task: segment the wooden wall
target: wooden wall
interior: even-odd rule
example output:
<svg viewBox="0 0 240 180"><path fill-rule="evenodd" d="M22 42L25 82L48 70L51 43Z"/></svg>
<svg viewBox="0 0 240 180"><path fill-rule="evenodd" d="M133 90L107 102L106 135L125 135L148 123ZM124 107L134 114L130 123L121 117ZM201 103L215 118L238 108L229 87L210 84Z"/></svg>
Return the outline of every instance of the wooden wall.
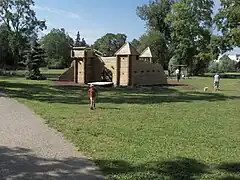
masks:
<svg viewBox="0 0 240 180"><path fill-rule="evenodd" d="M64 73L60 75L59 80L60 81L74 81L74 66L71 66L71 67L67 69Z"/></svg>
<svg viewBox="0 0 240 180"><path fill-rule="evenodd" d="M93 57L91 63L92 61L92 69L93 81L97 82L101 81L101 75L103 70L104 64L99 58L100 57Z"/></svg>
<svg viewBox="0 0 240 180"><path fill-rule="evenodd" d="M130 79L128 78L130 78L129 75L130 77L129 70L129 56L119 56L119 61L120 61L119 65L120 71L120 80L119 85L122 86L128 86L129 84Z"/></svg>
<svg viewBox="0 0 240 180"><path fill-rule="evenodd" d="M77 64L77 73L78 83L84 83L85 81L85 74L84 71L85 73L84 66L84 62L82 61L78 61Z"/></svg>
<svg viewBox="0 0 240 180"><path fill-rule="evenodd" d="M112 80L114 84L118 83L116 82L117 80L116 75L117 71L116 67L117 69L116 65L117 61L116 63L117 58L115 57L101 57L102 61L103 59L104 65L105 67L112 72Z"/></svg>
<svg viewBox="0 0 240 180"><path fill-rule="evenodd" d="M138 60L137 61L136 56L132 56L132 67L131 71L132 75L132 84L135 85L154 85L167 84L167 78L164 72L163 67L159 64L155 64L140 60Z"/></svg>

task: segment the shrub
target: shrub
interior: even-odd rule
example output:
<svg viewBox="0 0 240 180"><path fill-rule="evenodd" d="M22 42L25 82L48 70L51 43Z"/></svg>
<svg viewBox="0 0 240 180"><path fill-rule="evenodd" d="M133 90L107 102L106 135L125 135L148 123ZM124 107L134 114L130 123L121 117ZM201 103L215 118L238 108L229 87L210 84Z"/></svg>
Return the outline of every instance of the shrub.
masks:
<svg viewBox="0 0 240 180"><path fill-rule="evenodd" d="M236 70L235 68L237 63L235 63L237 62L232 60L226 55L224 55L224 56L220 58L219 65L219 70L222 72L235 72Z"/></svg>
<svg viewBox="0 0 240 180"><path fill-rule="evenodd" d="M208 68L208 71L211 73L215 73L219 71L219 63L214 61L210 61Z"/></svg>
<svg viewBox="0 0 240 180"><path fill-rule="evenodd" d="M48 64L47 68L50 69L64 69L65 67L64 63L64 59L61 57L58 58L60 59L48 59Z"/></svg>
<svg viewBox="0 0 240 180"><path fill-rule="evenodd" d="M212 61L209 63L208 70L210 73L214 73L218 72L222 73L229 72L235 72L236 70L236 65L237 63L229 58L227 55L224 55L224 56L220 58L219 62L213 61Z"/></svg>
<svg viewBox="0 0 240 180"><path fill-rule="evenodd" d="M28 72L25 74L25 78L27 79L34 80L46 80L47 78L47 77L41 74L37 75L34 73Z"/></svg>

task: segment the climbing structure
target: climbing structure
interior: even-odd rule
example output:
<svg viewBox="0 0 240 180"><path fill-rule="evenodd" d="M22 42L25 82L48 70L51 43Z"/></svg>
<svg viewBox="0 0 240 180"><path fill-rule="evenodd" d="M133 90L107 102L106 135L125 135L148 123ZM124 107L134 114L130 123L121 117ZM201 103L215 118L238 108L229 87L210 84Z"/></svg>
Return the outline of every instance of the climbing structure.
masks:
<svg viewBox="0 0 240 180"><path fill-rule="evenodd" d="M159 64L152 63L151 59L152 58L152 54L149 47L140 55L134 47L128 42L127 42L116 52L114 57L102 57L100 52L89 48L77 47L72 48L72 54L73 62L70 68L59 77L59 81L73 81L76 83L86 84L91 82L108 81L113 82L114 85L119 86L151 85L156 85L167 84L167 78L161 65ZM146 58L151 58L150 59L146 61Z"/></svg>

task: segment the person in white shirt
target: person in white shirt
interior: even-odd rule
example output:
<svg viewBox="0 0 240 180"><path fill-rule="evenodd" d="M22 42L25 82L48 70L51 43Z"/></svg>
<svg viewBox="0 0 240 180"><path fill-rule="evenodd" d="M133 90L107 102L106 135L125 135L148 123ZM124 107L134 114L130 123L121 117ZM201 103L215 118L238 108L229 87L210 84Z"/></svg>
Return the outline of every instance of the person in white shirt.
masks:
<svg viewBox="0 0 240 180"><path fill-rule="evenodd" d="M220 76L217 72L214 76L214 90L216 91L220 90L219 87L220 80Z"/></svg>
<svg viewBox="0 0 240 180"><path fill-rule="evenodd" d="M178 83L180 80L180 73L179 69L176 69L175 73L177 78Z"/></svg>

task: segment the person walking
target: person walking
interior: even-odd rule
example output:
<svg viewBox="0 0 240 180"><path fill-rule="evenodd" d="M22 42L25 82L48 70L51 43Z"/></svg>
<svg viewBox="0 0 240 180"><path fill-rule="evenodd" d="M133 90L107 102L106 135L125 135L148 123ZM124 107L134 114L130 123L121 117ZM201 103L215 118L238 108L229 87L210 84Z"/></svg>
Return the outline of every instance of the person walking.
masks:
<svg viewBox="0 0 240 180"><path fill-rule="evenodd" d="M97 102L95 102L97 94L97 89L93 86L95 85L91 84L88 91L90 103L90 109L92 110L96 107L95 103Z"/></svg>
<svg viewBox="0 0 240 180"><path fill-rule="evenodd" d="M215 91L219 91L220 90L219 87L220 80L220 76L217 72L214 76L214 89Z"/></svg>
<svg viewBox="0 0 240 180"><path fill-rule="evenodd" d="M181 77L180 72L180 70L178 69L176 69L175 74L176 74L177 82L181 81L180 80L180 75Z"/></svg>

